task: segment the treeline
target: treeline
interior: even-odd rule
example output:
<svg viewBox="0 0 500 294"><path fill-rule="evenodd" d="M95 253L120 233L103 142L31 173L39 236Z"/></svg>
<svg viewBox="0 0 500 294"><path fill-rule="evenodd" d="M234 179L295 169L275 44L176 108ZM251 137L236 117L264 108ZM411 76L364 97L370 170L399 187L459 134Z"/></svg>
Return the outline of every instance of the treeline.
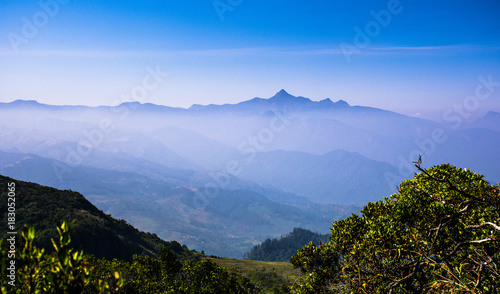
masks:
<svg viewBox="0 0 500 294"><path fill-rule="evenodd" d="M323 235L301 228L294 228L291 233L279 239L267 239L262 243L255 246L248 252L244 253L244 258L253 260L277 262L288 262L293 255L297 254L298 251L306 245L312 242L317 245L321 242L323 243L328 241L329 235Z"/></svg>

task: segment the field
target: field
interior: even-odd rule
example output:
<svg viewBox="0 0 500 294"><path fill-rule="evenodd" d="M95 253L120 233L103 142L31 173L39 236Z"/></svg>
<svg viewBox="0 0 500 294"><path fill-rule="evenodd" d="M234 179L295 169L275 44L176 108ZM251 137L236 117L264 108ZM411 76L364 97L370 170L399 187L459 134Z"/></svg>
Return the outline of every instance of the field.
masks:
<svg viewBox="0 0 500 294"><path fill-rule="evenodd" d="M250 279L252 283L256 284L262 288L262 293L281 293L282 284L283 285L291 286L296 279L302 276L300 270L294 268L290 263L284 262L266 262L251 260L246 260L222 258L207 257L207 259L217 263L220 266L232 270L234 270L238 273Z"/></svg>

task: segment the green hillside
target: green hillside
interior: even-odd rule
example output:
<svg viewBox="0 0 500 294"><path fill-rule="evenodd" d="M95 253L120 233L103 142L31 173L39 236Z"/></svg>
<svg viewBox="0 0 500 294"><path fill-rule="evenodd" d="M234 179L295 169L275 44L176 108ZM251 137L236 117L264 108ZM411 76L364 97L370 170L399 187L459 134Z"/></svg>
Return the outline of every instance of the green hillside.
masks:
<svg viewBox="0 0 500 294"><path fill-rule="evenodd" d="M288 262L293 255L297 254L298 251L306 245L312 242L317 245L327 242L329 238L329 234L320 234L312 232L312 231L300 228L294 228L294 230L289 234L278 239L272 239L268 238L264 242L253 247L249 252L245 253L245 258L254 260L278 262Z"/></svg>
<svg viewBox="0 0 500 294"><path fill-rule="evenodd" d="M134 254L141 255L157 256L163 247L167 247L182 258L194 257L199 254L174 241L170 242L163 241L156 235L139 231L124 220L117 220L97 208L80 194L70 190L60 190L32 183L15 180L4 176L0 176L0 209L1 227L7 228L7 205L8 183L15 183L15 230L20 231L24 225L34 225L39 235L38 246L50 251L52 250L51 238L58 239L58 233L55 227L65 221L77 220L71 232L72 244L85 252L109 260L116 258L126 261L131 261Z"/></svg>

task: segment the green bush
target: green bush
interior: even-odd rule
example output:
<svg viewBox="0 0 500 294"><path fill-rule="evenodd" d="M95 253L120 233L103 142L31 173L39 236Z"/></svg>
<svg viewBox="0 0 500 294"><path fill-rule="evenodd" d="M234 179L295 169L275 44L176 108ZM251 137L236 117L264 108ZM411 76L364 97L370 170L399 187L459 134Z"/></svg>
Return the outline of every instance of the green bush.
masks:
<svg viewBox="0 0 500 294"><path fill-rule="evenodd" d="M497 268L500 260L500 194L498 186L491 185L480 175L448 165L435 166L429 169L422 169L417 163L420 172L412 179L402 182L398 193L378 202L370 203L363 208L360 216L354 215L346 219L334 222L329 242L318 246L311 243L303 248L290 262L307 274L305 279L297 282L293 289L295 293L488 293L498 293L500 289L500 273Z"/></svg>

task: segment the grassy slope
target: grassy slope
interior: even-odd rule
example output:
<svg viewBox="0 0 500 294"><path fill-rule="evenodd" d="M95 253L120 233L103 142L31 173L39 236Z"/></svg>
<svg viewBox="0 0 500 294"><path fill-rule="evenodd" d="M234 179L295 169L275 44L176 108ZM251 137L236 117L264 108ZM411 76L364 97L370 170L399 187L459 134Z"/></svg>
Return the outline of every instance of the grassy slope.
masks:
<svg viewBox="0 0 500 294"><path fill-rule="evenodd" d="M287 262L266 262L251 260L246 260L222 258L207 257L206 259L216 262L220 266L225 268L234 270L238 273L249 278L251 282L261 287L264 293L280 293L281 287L283 285L291 286L296 279L302 276L300 270L294 268L293 265Z"/></svg>

